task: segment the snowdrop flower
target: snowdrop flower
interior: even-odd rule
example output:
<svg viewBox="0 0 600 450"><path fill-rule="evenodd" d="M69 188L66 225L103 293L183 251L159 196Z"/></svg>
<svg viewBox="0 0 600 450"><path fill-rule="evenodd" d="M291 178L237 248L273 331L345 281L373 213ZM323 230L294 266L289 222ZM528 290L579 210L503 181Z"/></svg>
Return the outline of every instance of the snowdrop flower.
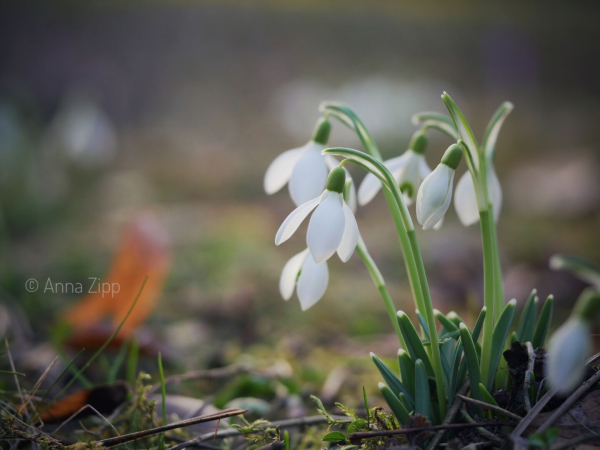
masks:
<svg viewBox="0 0 600 450"><path fill-rule="evenodd" d="M289 260L284 267L281 274L279 286L280 292L284 300L289 300L292 296L296 287L298 297L300 301L301 308L304 312L318 302L323 296L327 288L329 277L327 262L316 263L313 258L308 248L296 255Z"/></svg>
<svg viewBox="0 0 600 450"><path fill-rule="evenodd" d="M407 151L399 157L393 158L383 163L389 170L403 193L404 200L407 205L412 204L416 196L417 191L421 183L431 172L424 157L427 140L423 131L418 131L414 135ZM375 196L382 186L381 181L374 175L369 173L362 182L358 192L358 201L360 205L364 205L370 202Z"/></svg>
<svg viewBox="0 0 600 450"><path fill-rule="evenodd" d="M416 208L417 218L424 230L430 229L439 225L450 204L452 193L452 187L455 171L462 157L462 148L455 144L448 148L442 158L441 162L431 174L425 178L418 191Z"/></svg>
<svg viewBox="0 0 600 450"><path fill-rule="evenodd" d="M285 219L278 231L275 240L275 244L279 245L290 238L309 214L316 208L310 220L307 233L307 244L315 263L319 264L330 258L336 251L343 262L348 261L357 246L359 235L358 227L353 213L344 200L343 194L345 186L346 174L345 169L338 166L330 172L326 185L325 191L319 196L299 206Z"/></svg>
<svg viewBox="0 0 600 450"><path fill-rule="evenodd" d="M576 388L581 381L585 373L587 359L591 351L590 334L591 323L600 305L600 292L588 287L580 296L570 317L554 334L549 344L546 362L546 374L552 387L557 389L560 394L566 395Z"/></svg>
<svg viewBox="0 0 600 450"><path fill-rule="evenodd" d="M460 221L465 226L471 225L479 221L479 209L475 190L471 173L467 170L457 183L454 201L455 208ZM492 204L494 215L494 220L498 220L502 204L502 193L500 184L493 165L490 165L488 176L488 191Z"/></svg>

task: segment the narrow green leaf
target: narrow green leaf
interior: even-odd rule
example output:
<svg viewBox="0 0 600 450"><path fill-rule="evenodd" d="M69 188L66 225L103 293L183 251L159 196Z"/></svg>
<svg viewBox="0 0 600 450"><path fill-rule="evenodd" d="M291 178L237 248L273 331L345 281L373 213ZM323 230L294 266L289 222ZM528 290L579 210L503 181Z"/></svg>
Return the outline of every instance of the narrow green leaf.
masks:
<svg viewBox="0 0 600 450"><path fill-rule="evenodd" d="M427 323L425 319L419 311L420 310L415 310L416 314L419 321L425 333L427 340L431 341L431 338L429 328Z"/></svg>
<svg viewBox="0 0 600 450"><path fill-rule="evenodd" d="M482 383L479 383L479 389L482 397L481 399L485 402L494 406L499 406L495 399L494 398L485 387ZM492 412L502 420L509 420L509 417L504 414L499 412L494 411Z"/></svg>
<svg viewBox="0 0 600 450"><path fill-rule="evenodd" d="M523 343L531 341L534 333L535 323L537 312L537 305L538 299L537 294L537 290L533 289L526 303L522 312L517 334L519 342Z"/></svg>
<svg viewBox="0 0 600 450"><path fill-rule="evenodd" d="M398 357L399 367L401 378L402 383L409 389L414 398L415 387L414 372L414 362L408 353L402 349L398 349Z"/></svg>
<svg viewBox="0 0 600 450"><path fill-rule="evenodd" d="M464 321L455 311L451 311L445 316L450 320L458 327L461 322L465 322Z"/></svg>
<svg viewBox="0 0 600 450"><path fill-rule="evenodd" d="M409 353L413 360L421 359L425 366L428 375L434 377L434 372L428 354L423 345L417 333L417 332L409 318L404 312L399 311L397 315L401 331L406 343L407 343Z"/></svg>
<svg viewBox="0 0 600 450"><path fill-rule="evenodd" d="M499 363L510 328L514 316L516 304L516 300L512 299L505 307L497 322L493 332L489 374L488 379L485 384L488 390L492 389Z"/></svg>
<svg viewBox="0 0 600 450"><path fill-rule="evenodd" d="M122 345L110 368L107 379L107 383L111 384L115 382L117 378L119 370L127 354L127 352L130 342L128 338Z"/></svg>
<svg viewBox="0 0 600 450"><path fill-rule="evenodd" d="M430 396L428 376L423 360L417 359L415 363L415 412L429 418L431 417L430 412L430 402L431 404Z"/></svg>
<svg viewBox="0 0 600 450"><path fill-rule="evenodd" d="M364 385L363 387L363 397L365 406L366 414L366 418L368 424L370 422L369 411L369 405L366 390Z"/></svg>
<svg viewBox="0 0 600 450"><path fill-rule="evenodd" d="M286 430L284 432L284 450L289 450L291 449L290 442L290 437L289 432L290 431Z"/></svg>
<svg viewBox="0 0 600 450"><path fill-rule="evenodd" d="M472 332L472 338L475 343L478 341L481 331L483 327L485 316L486 316L487 308L484 306L481 311Z"/></svg>
<svg viewBox="0 0 600 450"><path fill-rule="evenodd" d="M404 385L384 362L373 353L371 353L371 357L376 366L380 372L386 384L392 389L395 394L400 392L404 393L412 404L414 404L414 399L413 395L408 388Z"/></svg>
<svg viewBox="0 0 600 450"><path fill-rule="evenodd" d="M441 345L440 354L440 359L442 363L443 370L443 374L445 379L445 385L448 386L449 381L451 377L452 369L449 361L447 355L447 353L443 350L445 346L451 346L453 349L454 343L452 340L448 340Z"/></svg>
<svg viewBox="0 0 600 450"><path fill-rule="evenodd" d="M159 351L158 356L158 366L160 378L161 386L162 411L162 424L163 426L167 425L166 400L166 393L165 380L163 368L162 363L161 353ZM159 450L164 450L165 442L165 434L164 432L160 434L159 446Z"/></svg>
<svg viewBox="0 0 600 450"><path fill-rule="evenodd" d="M459 136L465 143L469 153L474 162L475 168L478 169L479 165L479 147L474 134L464 115L449 95L444 91L442 98L448 110L453 121Z"/></svg>
<svg viewBox="0 0 600 450"><path fill-rule="evenodd" d="M513 104L509 102L503 102L495 112L486 129L482 144L482 152L490 162L493 160L496 142L501 128L506 118L514 108Z"/></svg>
<svg viewBox="0 0 600 450"><path fill-rule="evenodd" d="M466 364L462 364L465 368L464 373L461 378L461 372L460 372L463 349L462 345L459 340L454 350L452 369L449 385L448 394L448 401L451 405L453 401L459 386L462 385L463 380L466 373Z"/></svg>
<svg viewBox="0 0 600 450"><path fill-rule="evenodd" d="M585 258L571 255L559 255L551 256L550 263L550 267L555 270L566 270L572 273L576 276L600 289L600 264Z"/></svg>
<svg viewBox="0 0 600 450"><path fill-rule="evenodd" d="M532 340L532 346L536 349L544 346L547 336L551 321L553 309L553 296L549 295L542 308L538 322L536 326Z"/></svg>
<svg viewBox="0 0 600 450"><path fill-rule="evenodd" d="M135 386L136 381L137 377L137 370L139 354L139 344L136 338L132 339L128 356L126 370L126 378L130 386Z"/></svg>
<svg viewBox="0 0 600 450"><path fill-rule="evenodd" d="M477 355L470 331L462 322L459 328L460 328L461 342L462 343L468 369L471 396L476 399L481 400L481 394L479 389L479 385L481 382L481 375L479 365L479 359ZM482 413L481 409L479 413Z"/></svg>
<svg viewBox="0 0 600 450"><path fill-rule="evenodd" d="M345 434L339 431L333 431L328 433L320 440L327 442L347 442L347 439Z"/></svg>
<svg viewBox="0 0 600 450"><path fill-rule="evenodd" d="M445 316L438 310L434 309L433 313L437 319L444 328L445 329L450 332L457 331L459 330L458 326L455 324Z"/></svg>
<svg viewBox="0 0 600 450"><path fill-rule="evenodd" d="M424 129L431 128L435 129L445 134L455 141L458 140L459 137L453 122L450 118L442 114L434 112L423 112L413 115L412 122L415 126L421 124Z"/></svg>
<svg viewBox="0 0 600 450"><path fill-rule="evenodd" d="M26 374L20 372L8 371L4 370L0 370L0 374L14 375L19 376L26 376Z"/></svg>
<svg viewBox="0 0 600 450"><path fill-rule="evenodd" d="M383 383L379 383L378 386L383 396L395 417L402 426L408 424L409 418L409 413L400 400L394 393L390 388Z"/></svg>

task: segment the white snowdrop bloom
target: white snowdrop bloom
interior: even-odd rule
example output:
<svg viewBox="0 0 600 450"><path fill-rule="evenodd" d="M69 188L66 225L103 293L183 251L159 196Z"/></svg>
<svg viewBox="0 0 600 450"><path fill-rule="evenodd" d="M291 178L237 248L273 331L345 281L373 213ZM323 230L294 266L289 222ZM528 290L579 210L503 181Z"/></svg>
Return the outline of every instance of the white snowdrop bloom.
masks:
<svg viewBox="0 0 600 450"><path fill-rule="evenodd" d="M590 353L589 328L584 321L570 317L554 334L549 344L546 362L546 372L552 386L557 388L559 393L563 394L567 394L575 388L582 380L586 367L585 362Z"/></svg>
<svg viewBox="0 0 600 450"><path fill-rule="evenodd" d="M302 311L305 311L318 302L323 296L327 288L329 277L327 262L316 263L307 247L307 249L291 258L284 267L281 274L279 286L281 295L285 301L290 300L296 288Z"/></svg>
<svg viewBox="0 0 600 450"><path fill-rule="evenodd" d="M553 334L548 347L545 370L551 385L564 395L569 393L581 383L586 370L586 361L590 354L591 348L590 337L591 323L597 315L600 305L600 292L593 288L587 288L580 296L568 320Z"/></svg>
<svg viewBox="0 0 600 450"><path fill-rule="evenodd" d="M416 211L418 220L425 230L441 226L440 221L441 221L449 206L452 194L452 185L456 168L460 162L462 155L462 148L455 144L447 149L440 163L434 171L424 180L419 189L417 196L417 200Z"/></svg>
<svg viewBox="0 0 600 450"><path fill-rule="evenodd" d="M324 119L320 119L311 140L304 146L286 151L277 157L269 166L264 178L264 188L267 194L273 194L281 189L287 183L290 195L296 206L300 205L320 195L324 189L328 174L328 167L326 159L321 153L328 141L331 128L330 122Z"/></svg>
<svg viewBox="0 0 600 450"><path fill-rule="evenodd" d="M400 156L383 162L390 172L403 193L404 200L407 205L412 204L416 196L419 187L421 183L431 172L424 156L427 141L424 133L419 130L413 137L407 151ZM358 192L358 201L361 206L370 202L375 196L382 186L381 181L374 175L369 173L362 182Z"/></svg>
<svg viewBox="0 0 600 450"><path fill-rule="evenodd" d="M468 170L463 175L457 184L454 199L454 203L457 214L461 222L465 226L469 226L479 221L479 209L475 190L471 174ZM494 214L494 218L497 222L498 220L502 204L502 193L500 183L492 164L489 169L488 180L488 191Z"/></svg>
<svg viewBox="0 0 600 450"><path fill-rule="evenodd" d="M299 206L285 219L278 231L275 240L275 244L279 245L290 238L309 214L316 208L310 220L307 233L307 244L311 254L317 264L329 259L336 251L343 262L348 261L357 246L359 235L358 227L353 213L344 200L343 193L345 185L346 174L344 169L338 166L330 172L326 185L325 191L319 196Z"/></svg>

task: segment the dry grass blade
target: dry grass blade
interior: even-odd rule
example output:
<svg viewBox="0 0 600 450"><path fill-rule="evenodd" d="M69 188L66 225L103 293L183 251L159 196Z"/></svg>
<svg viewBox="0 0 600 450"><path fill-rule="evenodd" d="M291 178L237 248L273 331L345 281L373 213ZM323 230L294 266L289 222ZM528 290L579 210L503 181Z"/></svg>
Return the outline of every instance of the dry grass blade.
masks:
<svg viewBox="0 0 600 450"><path fill-rule="evenodd" d="M58 360L60 356L56 356L55 358L45 370L40 377L33 387L27 398L26 402L22 404L18 411L18 414L22 414L23 411L35 395L35 394L49 373L52 368Z"/></svg>
<svg viewBox="0 0 600 450"><path fill-rule="evenodd" d="M155 428L106 439L93 442L94 446L107 448L112 447L136 440L148 437L156 434L175 429L193 425L217 420L244 414L248 410L234 409L228 409L214 414L201 416L185 420L171 424Z"/></svg>
<svg viewBox="0 0 600 450"><path fill-rule="evenodd" d="M16 375L16 370L10 349L9 343L7 338L5 338L5 344L7 355L12 372L14 372L14 378L15 382L22 404L26 402L25 401L21 390L20 385L17 374Z"/></svg>
<svg viewBox="0 0 600 450"><path fill-rule="evenodd" d="M522 417L518 415L504 409L498 406L490 404L485 402L470 398L460 394L456 395L464 402L473 404L482 407L482 408L492 410L503 414L513 419L518 420L522 420Z"/></svg>
<svg viewBox="0 0 600 450"><path fill-rule="evenodd" d="M532 345L530 342L526 342L525 345L527 350L528 358L527 370L525 371L523 389L524 407L528 414L532 408L530 397L531 376L534 372L534 368L536 356Z"/></svg>

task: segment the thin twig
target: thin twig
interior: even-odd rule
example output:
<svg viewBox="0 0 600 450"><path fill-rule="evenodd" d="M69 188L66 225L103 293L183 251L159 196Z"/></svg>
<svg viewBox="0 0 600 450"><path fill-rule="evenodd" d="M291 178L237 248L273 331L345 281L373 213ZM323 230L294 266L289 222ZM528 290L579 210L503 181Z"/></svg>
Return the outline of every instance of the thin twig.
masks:
<svg viewBox="0 0 600 450"><path fill-rule="evenodd" d="M111 427L118 437L120 435L116 428L110 423L106 417L105 417L92 406L87 404L82 407L74 413L64 421L54 430L53 429L53 434L57 434L60 429L61 429L75 417L80 413L86 409L91 409L95 413L106 423Z"/></svg>
<svg viewBox="0 0 600 450"><path fill-rule="evenodd" d="M191 447L205 440L230 437L240 435L240 431L234 429L220 430L216 434L212 432L205 433L193 439L181 443L169 448L168 450L180 450L189 447ZM272 422L264 426L283 428L290 428L299 426L314 425L324 423L328 423L328 419L323 416L320 415L316 416L311 416ZM331 415L333 419L342 421L349 418L342 416ZM353 420L348 420L346 421L350 422Z"/></svg>
<svg viewBox="0 0 600 450"><path fill-rule="evenodd" d="M14 372L14 379L22 404L25 402L20 386L17 373L16 374L16 369L14 363L7 338L5 338L5 345L9 362L12 372Z"/></svg>
<svg viewBox="0 0 600 450"><path fill-rule="evenodd" d="M444 419L443 424L449 424L454 418L456 414L459 410L462 402L462 399L457 395L465 395L469 388L469 383L467 380L460 389L455 397L453 402ZM435 449L443 437L445 433L444 429L437 432L429 444L426 450L431 450Z"/></svg>
<svg viewBox="0 0 600 450"><path fill-rule="evenodd" d="M525 345L527 350L528 358L528 362L526 371L525 371L523 387L524 406L527 413L531 411L532 408L529 389L530 391L531 376L534 372L534 368L536 356L532 345L530 342L526 342Z"/></svg>
<svg viewBox="0 0 600 450"><path fill-rule="evenodd" d="M496 421L491 422L471 423L445 424L426 427L410 428L399 430L391 430L368 432L359 432L350 434L348 437L352 442L379 436L390 436L411 434L420 433L426 431L434 431L456 429L474 428L483 427L512 426L511 427L516 426L518 422Z"/></svg>
<svg viewBox="0 0 600 450"><path fill-rule="evenodd" d="M212 421L244 414L248 410L236 409L228 409L218 413L196 417L171 424L146 430L106 439L93 442L92 445L98 446L111 447L123 444L132 441L148 437L152 435L179 428Z"/></svg>
<svg viewBox="0 0 600 450"><path fill-rule="evenodd" d="M481 401L458 394L457 395L462 401L476 405L486 409L492 410L505 415L513 419L521 421L522 417L516 414L506 410L504 408Z"/></svg>
<svg viewBox="0 0 600 450"><path fill-rule="evenodd" d="M542 425L538 430L540 434L550 427L565 413L570 409L572 405L600 380L600 371L584 382L573 394L571 394L560 407L556 409L546 421Z"/></svg>

